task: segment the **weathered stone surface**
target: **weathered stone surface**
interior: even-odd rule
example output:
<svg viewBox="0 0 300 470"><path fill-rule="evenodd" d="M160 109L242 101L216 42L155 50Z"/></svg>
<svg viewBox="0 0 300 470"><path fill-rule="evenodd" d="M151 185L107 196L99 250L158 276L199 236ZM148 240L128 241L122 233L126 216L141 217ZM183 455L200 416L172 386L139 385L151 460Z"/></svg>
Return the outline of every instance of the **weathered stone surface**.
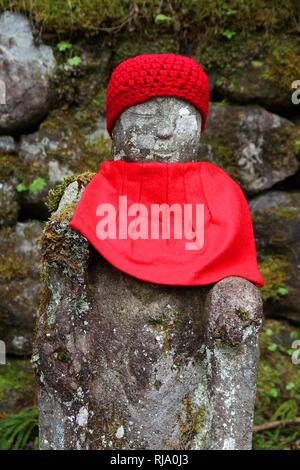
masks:
<svg viewBox="0 0 300 470"><path fill-rule="evenodd" d="M19 355L31 354L33 329L37 313L40 290L39 263L39 253L37 245L37 239L40 235L42 230L42 225L38 222L28 222L24 223L18 222L14 228L8 227L0 229L0 337L6 344L7 352Z"/></svg>
<svg viewBox="0 0 300 470"><path fill-rule="evenodd" d="M46 225L42 240L44 286L34 356L39 384L41 449L250 449L258 348L258 332L261 324L262 308L259 291L249 281L230 277L212 286L181 287L150 284L129 276L116 269L90 247L86 239L67 226L83 188L76 179L70 184L58 204L57 195L53 194L54 209L58 208ZM173 134L178 127L167 122L179 120L182 103L173 98L155 100L160 112L155 113L150 123L124 112L114 128L113 157L143 160L150 155L150 161L194 160L200 137L201 120L193 119L193 126L183 128L179 139L175 139ZM195 118L197 109L189 109L188 118ZM153 103L140 104L149 111ZM146 144L152 138L153 147ZM159 134L164 136L163 142L158 138Z"/></svg>
<svg viewBox="0 0 300 470"><path fill-rule="evenodd" d="M300 324L300 304L299 300L300 280L300 192L294 192L272 191L254 198L249 202L252 213L255 233L259 255L261 269L265 282L265 286L262 291L265 302L265 310L267 314L284 318Z"/></svg>
<svg viewBox="0 0 300 470"><path fill-rule="evenodd" d="M257 334L261 321L261 303L258 291L250 282L232 277L215 286L207 298L208 288L160 286L144 283L117 270L90 248L86 240L66 225L73 211L70 201L75 189L73 184L66 193L66 205L61 207L46 226L43 237L44 293L33 360L37 367L40 386L40 413L41 448L48 449L230 449L251 447L251 404L254 400L257 356ZM226 422L226 429L220 426L220 420ZM242 384L240 374L248 378Z"/></svg>
<svg viewBox="0 0 300 470"><path fill-rule="evenodd" d="M242 187L247 194L254 194L269 188L291 175L295 174L299 166L296 156L297 152L294 143L299 137L299 128L289 121L265 110L257 106L237 106L222 104L211 105L206 129L203 135L199 155L199 160L209 160L221 167L231 175Z"/></svg>
<svg viewBox="0 0 300 470"><path fill-rule="evenodd" d="M235 102L244 104L255 103L259 104L271 111L280 113L285 112L296 111L291 99L292 92L290 83L298 78L299 57L300 51L299 42L296 34L279 33L275 35L260 34L256 30L255 34L237 33L229 40L215 41L207 47L207 43L201 37L197 50L192 52L196 58L215 79L212 84L214 88L214 92Z"/></svg>
<svg viewBox="0 0 300 470"><path fill-rule="evenodd" d="M114 52L112 56L110 65L112 70L121 62L131 57L133 57L139 54L164 53L180 53L180 46L179 41L174 35L166 34L161 34L161 35L153 37L149 40L145 40L141 42L132 41L132 40L125 36L123 39L119 40L114 49Z"/></svg>
<svg viewBox="0 0 300 470"><path fill-rule="evenodd" d="M10 154L15 154L16 152L16 145L14 140L13 137L9 136L0 136L0 151L1 153Z"/></svg>
<svg viewBox="0 0 300 470"><path fill-rule="evenodd" d="M111 141L105 129L105 118L93 116L91 109L85 111L81 108L71 113L55 111L44 121L36 133L22 136L19 151L19 160L23 167L22 182L28 186L38 178L43 178L44 184L41 188L33 192L24 191L20 194L22 206L36 216L47 216L47 210L46 206L48 191L67 176L85 171L97 171L101 161L110 158Z"/></svg>
<svg viewBox="0 0 300 470"><path fill-rule="evenodd" d="M5 11L0 17L0 79L5 87L4 103L0 107L0 133L18 133L31 128L39 123L49 111L51 99L51 89L48 78L55 73L55 60L50 47L43 45L35 46L29 20L21 15Z"/></svg>
<svg viewBox="0 0 300 470"><path fill-rule="evenodd" d="M19 212L19 202L16 187L19 181L17 176L18 170L18 164L17 157L8 153L3 153L0 151L0 228L7 225L13 225L17 220ZM8 141L2 146L9 150ZM1 149L1 138L0 140L0 147Z"/></svg>
<svg viewBox="0 0 300 470"><path fill-rule="evenodd" d="M19 210L19 205L17 196L15 188L16 183L13 179L7 182L0 182L0 227L7 225L13 225L17 221Z"/></svg>

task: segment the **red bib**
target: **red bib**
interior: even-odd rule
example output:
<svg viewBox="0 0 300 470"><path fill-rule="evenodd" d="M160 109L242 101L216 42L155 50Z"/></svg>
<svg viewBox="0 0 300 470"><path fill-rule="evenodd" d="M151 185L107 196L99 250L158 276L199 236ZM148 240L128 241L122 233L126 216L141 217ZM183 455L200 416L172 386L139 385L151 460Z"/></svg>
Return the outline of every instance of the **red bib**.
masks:
<svg viewBox="0 0 300 470"><path fill-rule="evenodd" d="M90 182L85 189L69 225L84 236L96 249L105 258L118 269L141 280L157 284L178 285L202 285L214 283L228 276L237 276L250 280L259 287L263 287L263 280L258 270L254 237L250 213L247 202L241 189L225 172L213 164L205 162L171 163L148 162L140 163L114 161L102 163L98 173Z"/></svg>

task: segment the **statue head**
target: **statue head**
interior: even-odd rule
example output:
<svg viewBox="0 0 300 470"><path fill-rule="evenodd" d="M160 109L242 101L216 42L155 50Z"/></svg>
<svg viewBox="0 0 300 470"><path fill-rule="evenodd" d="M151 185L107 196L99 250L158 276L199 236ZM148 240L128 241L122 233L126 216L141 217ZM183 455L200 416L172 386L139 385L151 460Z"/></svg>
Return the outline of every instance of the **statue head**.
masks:
<svg viewBox="0 0 300 470"><path fill-rule="evenodd" d="M209 103L209 85L207 76L201 67L194 59L174 54L144 54L126 60L120 63L112 73L108 86L106 101L106 107L107 129L113 140L113 156L114 160L176 162L195 161L197 157L201 135L205 127Z"/></svg>
<svg viewBox="0 0 300 470"><path fill-rule="evenodd" d="M172 97L156 97L147 101L131 107L127 109L120 115L115 124L112 135L113 143L112 151L114 160L137 161L135 162L148 161L173 162L195 161L197 157L201 135L201 128L202 118L200 113L191 103Z"/></svg>

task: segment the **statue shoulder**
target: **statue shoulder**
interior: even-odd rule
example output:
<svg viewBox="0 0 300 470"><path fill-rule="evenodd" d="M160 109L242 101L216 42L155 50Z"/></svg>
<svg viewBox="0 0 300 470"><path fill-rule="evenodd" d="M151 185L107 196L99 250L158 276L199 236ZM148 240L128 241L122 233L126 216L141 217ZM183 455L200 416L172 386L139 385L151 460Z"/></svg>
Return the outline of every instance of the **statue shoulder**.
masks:
<svg viewBox="0 0 300 470"><path fill-rule="evenodd" d="M60 214L65 213L66 220L72 216L76 205L79 201L85 188L87 185L95 175L95 173L90 172L86 172L79 175L72 175L65 178L63 182L59 184L49 191L48 201L47 205L48 205L49 210L54 217Z"/></svg>

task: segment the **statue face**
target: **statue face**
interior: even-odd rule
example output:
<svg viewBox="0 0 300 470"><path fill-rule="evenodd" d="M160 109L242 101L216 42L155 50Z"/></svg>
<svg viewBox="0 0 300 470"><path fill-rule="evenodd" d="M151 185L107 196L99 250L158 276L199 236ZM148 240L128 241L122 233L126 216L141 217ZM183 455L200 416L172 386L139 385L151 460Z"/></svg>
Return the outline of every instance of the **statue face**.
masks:
<svg viewBox="0 0 300 470"><path fill-rule="evenodd" d="M201 126L202 118L200 113L191 103L172 97L155 97L145 102L129 108L122 113L116 122L114 127L112 136L113 140L113 156L114 160L120 160L140 162L144 161L177 162L196 161L198 152L201 135Z"/></svg>

